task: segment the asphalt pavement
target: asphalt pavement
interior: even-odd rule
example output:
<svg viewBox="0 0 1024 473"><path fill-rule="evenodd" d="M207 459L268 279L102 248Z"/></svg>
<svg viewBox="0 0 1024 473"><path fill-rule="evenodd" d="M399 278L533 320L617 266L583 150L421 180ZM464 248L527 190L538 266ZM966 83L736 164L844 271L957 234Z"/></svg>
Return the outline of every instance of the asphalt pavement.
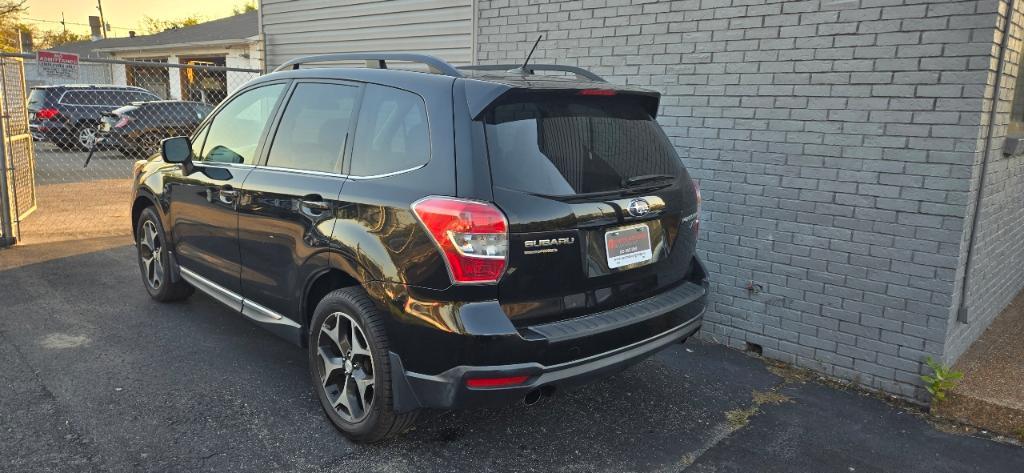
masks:
<svg viewBox="0 0 1024 473"><path fill-rule="evenodd" d="M184 303L159 304L150 300L142 286L131 246L122 238L25 246L0 251L0 465L0 471L359 471L432 472L468 471L915 472L1019 472L1024 470L1024 447L937 428L920 412L855 391L839 389L767 365L764 361L718 345L693 341L676 345L618 375L532 405L459 412L427 412L407 435L375 446L352 445L323 416L307 378L304 353L198 293Z"/></svg>

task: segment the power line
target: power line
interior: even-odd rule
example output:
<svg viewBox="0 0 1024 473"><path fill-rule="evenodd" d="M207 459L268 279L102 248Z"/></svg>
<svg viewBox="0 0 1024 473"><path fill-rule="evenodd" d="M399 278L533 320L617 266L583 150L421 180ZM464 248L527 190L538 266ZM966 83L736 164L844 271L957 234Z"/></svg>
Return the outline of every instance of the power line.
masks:
<svg viewBox="0 0 1024 473"><path fill-rule="evenodd" d="M47 23L60 24L82 26L86 27L90 27L90 25L86 23L80 23L67 21L63 22L58 20L50 20L27 18L23 18L19 20L22 21L34 22L43 23ZM132 29L130 28L110 26L111 29L115 29L129 31Z"/></svg>

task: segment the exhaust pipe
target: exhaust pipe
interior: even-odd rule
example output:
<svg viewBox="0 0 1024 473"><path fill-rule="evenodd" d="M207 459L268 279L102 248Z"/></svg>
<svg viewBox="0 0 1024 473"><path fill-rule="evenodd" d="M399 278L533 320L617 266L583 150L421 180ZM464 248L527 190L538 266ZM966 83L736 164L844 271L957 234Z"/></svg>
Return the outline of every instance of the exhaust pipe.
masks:
<svg viewBox="0 0 1024 473"><path fill-rule="evenodd" d="M526 394L523 400L524 404L528 406L532 405L538 402L541 397L541 389L534 389Z"/></svg>

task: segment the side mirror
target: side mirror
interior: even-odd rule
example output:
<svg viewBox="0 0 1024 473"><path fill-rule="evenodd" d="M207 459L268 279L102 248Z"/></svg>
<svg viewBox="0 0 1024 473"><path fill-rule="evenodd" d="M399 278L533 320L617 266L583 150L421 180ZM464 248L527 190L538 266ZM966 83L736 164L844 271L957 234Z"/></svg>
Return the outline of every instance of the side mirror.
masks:
<svg viewBox="0 0 1024 473"><path fill-rule="evenodd" d="M192 146L189 138L185 136L177 136L161 140L161 156L164 161L169 163L182 164L186 174L190 174L193 168L192 163Z"/></svg>

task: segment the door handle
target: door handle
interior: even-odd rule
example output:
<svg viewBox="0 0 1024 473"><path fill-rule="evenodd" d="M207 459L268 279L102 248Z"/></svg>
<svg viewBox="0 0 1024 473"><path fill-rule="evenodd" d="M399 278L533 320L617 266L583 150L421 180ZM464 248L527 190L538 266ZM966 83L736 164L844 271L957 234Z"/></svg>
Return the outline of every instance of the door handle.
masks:
<svg viewBox="0 0 1024 473"><path fill-rule="evenodd" d="M218 190L218 198L223 204L233 205L238 195L238 191L234 189L230 186L225 186Z"/></svg>
<svg viewBox="0 0 1024 473"><path fill-rule="evenodd" d="M308 198L304 198L300 201L300 205L304 208L314 211L326 211L331 208L330 203L325 201L307 197Z"/></svg>

